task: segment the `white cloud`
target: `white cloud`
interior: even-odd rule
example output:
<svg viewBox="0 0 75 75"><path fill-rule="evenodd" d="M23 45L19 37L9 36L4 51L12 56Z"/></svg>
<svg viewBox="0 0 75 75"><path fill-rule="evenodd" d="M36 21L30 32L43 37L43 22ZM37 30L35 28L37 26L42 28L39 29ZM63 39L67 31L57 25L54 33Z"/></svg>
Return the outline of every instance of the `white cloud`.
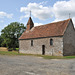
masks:
<svg viewBox="0 0 75 75"><path fill-rule="evenodd" d="M43 25L42 23L34 23L34 26L38 26Z"/></svg>
<svg viewBox="0 0 75 75"><path fill-rule="evenodd" d="M48 1L45 1L38 3L44 5L48 3Z"/></svg>
<svg viewBox="0 0 75 75"><path fill-rule="evenodd" d="M7 14L7 13L2 11L1 13L0 11L0 18L5 18L3 17L12 18L13 14Z"/></svg>
<svg viewBox="0 0 75 75"><path fill-rule="evenodd" d="M36 18L40 18L38 19L44 20L49 18L53 16L52 12L52 8L50 6L48 7L43 6L40 2L39 4L37 3L30 3L26 6L28 7L22 7L20 8L20 12L24 12L25 14L25 16L20 18L22 19L26 17L29 17L29 12L31 9L32 13L33 14L30 14Z"/></svg>
<svg viewBox="0 0 75 75"><path fill-rule="evenodd" d="M74 20L75 22L75 0L71 0L69 1L57 1L53 6L53 12L55 16L55 21L63 20L64 19L68 19L69 17L69 12L71 14L70 17L71 18L73 19L74 24L75 24Z"/></svg>
<svg viewBox="0 0 75 75"><path fill-rule="evenodd" d="M74 12L75 14L74 6L75 8L75 2L74 4L75 0L73 3L73 0L69 0L71 1L59 1L55 3L53 7L55 16L56 18L62 18L60 19L65 18L69 18L69 13L71 13L71 17L75 16ZM60 17L60 16L61 16L62 17Z"/></svg>
<svg viewBox="0 0 75 75"><path fill-rule="evenodd" d="M49 6L46 6L42 5L46 2L36 3L29 3L26 7L22 7L20 8L20 12L24 12L25 14L25 15L20 17L20 21L21 20L26 17L30 17L29 16L30 11L29 13L30 9L32 12L32 16L34 16L36 18L43 20L47 19L54 16L55 18L54 22L55 21L58 21L68 19L69 17L69 12L71 14L70 17L70 19L71 17L75 26L75 0L71 0L67 1L63 0L64 1L58 1L55 3L54 3L53 7Z"/></svg>

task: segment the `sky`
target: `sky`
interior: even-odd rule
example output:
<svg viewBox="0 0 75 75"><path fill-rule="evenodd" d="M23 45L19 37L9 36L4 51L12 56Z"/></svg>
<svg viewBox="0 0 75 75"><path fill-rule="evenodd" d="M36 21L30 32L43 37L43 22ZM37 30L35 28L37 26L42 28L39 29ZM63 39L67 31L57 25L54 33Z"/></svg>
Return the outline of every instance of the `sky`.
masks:
<svg viewBox="0 0 75 75"><path fill-rule="evenodd" d="M73 19L72 20L75 28L75 0L0 0L0 33L1 35L1 30L5 27L12 22L17 22L24 23L25 27L30 16L30 10L31 12L31 16L34 23L34 26L36 26L50 23L59 21L69 19L69 17Z"/></svg>

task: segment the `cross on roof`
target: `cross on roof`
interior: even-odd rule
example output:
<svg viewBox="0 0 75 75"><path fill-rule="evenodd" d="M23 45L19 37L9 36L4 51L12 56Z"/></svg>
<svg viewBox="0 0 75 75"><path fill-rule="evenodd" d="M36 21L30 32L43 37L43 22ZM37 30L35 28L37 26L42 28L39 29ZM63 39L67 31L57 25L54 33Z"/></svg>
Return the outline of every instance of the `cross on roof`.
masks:
<svg viewBox="0 0 75 75"><path fill-rule="evenodd" d="M31 16L31 9L30 11L30 18Z"/></svg>
<svg viewBox="0 0 75 75"><path fill-rule="evenodd" d="M70 19L70 15L71 15L69 12L69 17Z"/></svg>

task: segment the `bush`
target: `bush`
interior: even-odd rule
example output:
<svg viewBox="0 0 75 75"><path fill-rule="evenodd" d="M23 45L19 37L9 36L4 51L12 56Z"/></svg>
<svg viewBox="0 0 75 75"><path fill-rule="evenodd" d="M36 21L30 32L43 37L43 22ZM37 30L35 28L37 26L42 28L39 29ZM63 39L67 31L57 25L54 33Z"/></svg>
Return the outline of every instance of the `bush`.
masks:
<svg viewBox="0 0 75 75"><path fill-rule="evenodd" d="M8 51L13 51L13 48L8 48Z"/></svg>
<svg viewBox="0 0 75 75"><path fill-rule="evenodd" d="M16 51L19 51L19 48L16 48Z"/></svg>

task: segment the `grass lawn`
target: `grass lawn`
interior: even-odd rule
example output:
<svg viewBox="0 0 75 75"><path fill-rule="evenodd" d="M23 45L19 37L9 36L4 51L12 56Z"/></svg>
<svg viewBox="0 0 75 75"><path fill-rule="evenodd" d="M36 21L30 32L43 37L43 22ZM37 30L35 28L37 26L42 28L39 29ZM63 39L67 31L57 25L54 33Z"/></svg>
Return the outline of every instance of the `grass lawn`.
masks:
<svg viewBox="0 0 75 75"><path fill-rule="evenodd" d="M75 56L55 56L43 55L31 54L27 54L19 53L16 51L0 51L0 55L19 55L30 56L34 56L43 57L45 59L70 59L75 58Z"/></svg>
<svg viewBox="0 0 75 75"><path fill-rule="evenodd" d="M48 59L70 59L75 58L75 56L43 56L43 58Z"/></svg>

